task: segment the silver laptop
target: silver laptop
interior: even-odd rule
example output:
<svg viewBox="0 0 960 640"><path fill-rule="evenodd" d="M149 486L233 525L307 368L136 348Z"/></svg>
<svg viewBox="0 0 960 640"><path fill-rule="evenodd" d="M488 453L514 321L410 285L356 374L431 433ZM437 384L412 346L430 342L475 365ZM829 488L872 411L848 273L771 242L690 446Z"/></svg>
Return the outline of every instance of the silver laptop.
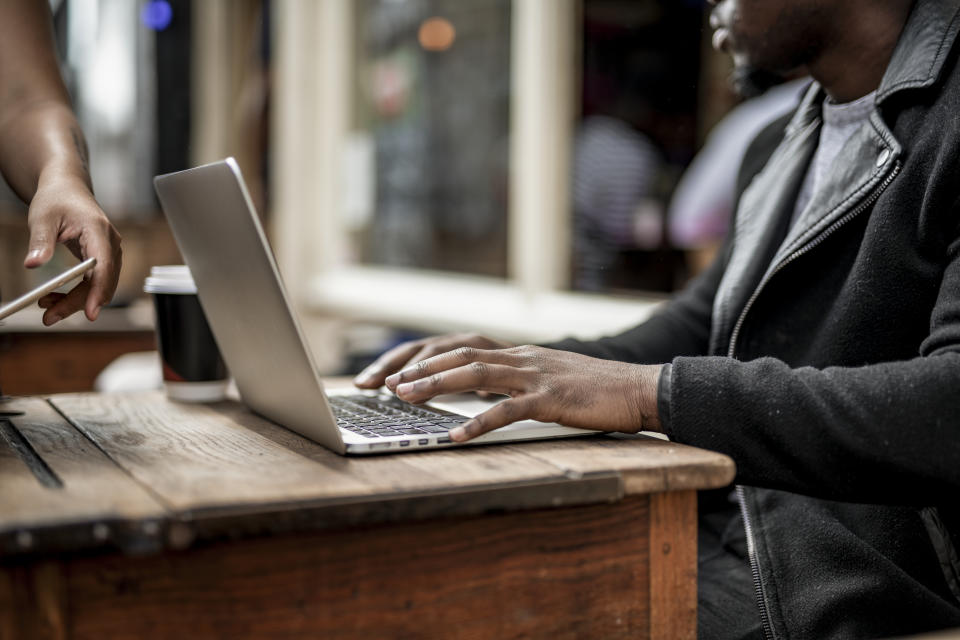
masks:
<svg viewBox="0 0 960 640"><path fill-rule="evenodd" d="M409 405L391 394L355 391L325 393L311 354L280 279L279 271L235 160L230 159L154 178L155 188L178 245L196 283L200 301L243 401L255 412L337 452L356 454L397 452L454 446L446 432L491 405L477 401ZM475 444L584 435L595 432L526 420L484 435L466 444Z"/></svg>

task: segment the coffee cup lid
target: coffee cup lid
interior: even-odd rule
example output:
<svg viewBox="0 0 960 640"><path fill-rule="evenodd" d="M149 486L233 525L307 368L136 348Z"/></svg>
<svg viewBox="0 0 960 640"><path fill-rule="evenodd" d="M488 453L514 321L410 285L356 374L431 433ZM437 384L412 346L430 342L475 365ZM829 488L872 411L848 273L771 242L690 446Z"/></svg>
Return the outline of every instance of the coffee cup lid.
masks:
<svg viewBox="0 0 960 640"><path fill-rule="evenodd" d="M197 289L188 266L184 265L164 265L162 266L152 266L150 276L145 280L144 291L148 293L177 294L197 294Z"/></svg>

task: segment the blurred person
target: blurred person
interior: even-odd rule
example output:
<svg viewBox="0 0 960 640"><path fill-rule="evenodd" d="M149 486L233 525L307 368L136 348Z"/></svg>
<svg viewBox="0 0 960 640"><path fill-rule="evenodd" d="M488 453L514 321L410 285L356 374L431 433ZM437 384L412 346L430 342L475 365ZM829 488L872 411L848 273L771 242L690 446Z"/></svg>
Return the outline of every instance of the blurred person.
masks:
<svg viewBox="0 0 960 640"><path fill-rule="evenodd" d="M653 198L662 161L660 152L650 139L625 120L612 115L598 114L585 118L576 136L574 148L572 197L574 208L574 287L579 290L600 291L607 288L610 272L621 250L637 247L653 250L660 246L662 238L661 213Z"/></svg>
<svg viewBox="0 0 960 640"><path fill-rule="evenodd" d="M772 123L795 110L810 79L805 77L791 80L773 86L743 102L729 112L710 132L702 148L684 172L670 199L667 211L668 238L672 246L692 252L704 251L710 259L722 243L729 227L738 192L737 177L748 146L758 134ZM703 260L705 266L712 260Z"/></svg>
<svg viewBox="0 0 960 640"><path fill-rule="evenodd" d="M44 308L43 324L51 325L81 309L91 322L97 318L101 307L110 301L117 287L121 265L120 237L94 198L89 171L86 142L70 106L70 100L59 71L48 3L44 0L3 0L0 4L0 171L18 196L28 204L29 244L24 262L26 268L37 268L51 259L57 243L65 245L78 259L96 257L97 263L91 274L67 293L52 293L41 299L39 305Z"/></svg>
<svg viewBox="0 0 960 640"><path fill-rule="evenodd" d="M529 418L606 431L662 431L675 441L722 452L736 461L738 488L730 499L701 499L698 593L699 634L706 638L874 638L960 626L960 439L960 137L959 0L716 0L711 16L714 46L732 55L741 80L753 70L780 73L803 72L815 79L796 111L761 132L745 155L733 228L713 265L648 321L617 336L586 342L572 339L545 346L519 346L477 335L435 337L401 345L384 354L355 379L360 388L386 386L407 402L422 402L442 393L481 390L510 396L449 433L459 443L517 420Z"/></svg>

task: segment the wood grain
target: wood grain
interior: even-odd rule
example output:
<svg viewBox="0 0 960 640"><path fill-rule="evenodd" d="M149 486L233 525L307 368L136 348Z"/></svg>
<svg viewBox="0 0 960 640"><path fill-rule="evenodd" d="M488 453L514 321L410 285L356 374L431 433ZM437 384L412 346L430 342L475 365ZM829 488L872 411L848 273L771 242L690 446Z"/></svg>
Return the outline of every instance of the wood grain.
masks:
<svg viewBox="0 0 960 640"><path fill-rule="evenodd" d="M159 392L140 394L83 394L55 396L51 401L124 470L152 492L176 517L171 529L172 545L181 547L200 539L402 520L621 500L623 495L696 487L722 486L733 476L733 464L725 456L648 438L628 439L592 438L457 449L373 457L341 457L288 430L251 413L241 403L225 402L208 406L171 403Z"/></svg>
<svg viewBox="0 0 960 640"><path fill-rule="evenodd" d="M498 485L566 478L562 471L548 462L531 459L522 452L505 447L466 449L450 449L382 456L340 456L287 429L253 414L242 403L221 403L217 408L220 415L281 446L313 461L363 480L371 492L394 491L431 491L483 486L491 483Z"/></svg>
<svg viewBox="0 0 960 640"><path fill-rule="evenodd" d="M343 457L249 412L240 403L226 402L211 406L170 403L160 393L103 395L91 394L56 396L51 401L126 472L157 496L174 516L168 530L169 545L183 548L198 539L282 532L358 524L609 501L623 497L619 477L611 473L572 478L555 465L503 447L359 458Z"/></svg>
<svg viewBox="0 0 960 640"><path fill-rule="evenodd" d="M650 438L589 438L458 449L378 457L342 457L253 414L237 403L222 403L214 407L182 405L166 402L160 393L136 394L56 396L52 401L129 471L165 495L172 493L179 507L186 508L190 500L221 500L215 488L186 480L184 485L168 487L170 474L182 466L188 466L194 474L206 467L225 474L228 481L239 471L247 477L247 488L237 488L239 498L262 489L272 480L286 485L289 496L317 496L317 487L302 487L311 474L294 459L301 457L324 468L324 489L335 495L354 493L378 494L387 491L428 491L493 483L504 484L562 478L575 479L593 474L619 473L629 494L693 488L712 488L727 485L735 475L732 461L724 455ZM163 455L167 461L161 477L154 477L155 466L146 456ZM289 470L276 469L276 465L288 459L295 466Z"/></svg>
<svg viewBox="0 0 960 640"><path fill-rule="evenodd" d="M94 332L61 333L55 332L34 332L14 333L8 332L0 333L0 386L5 394L26 395L91 391L96 377L111 361L126 353L156 349L154 331L130 331L105 334Z"/></svg>
<svg viewBox="0 0 960 640"><path fill-rule="evenodd" d="M19 455L15 454L5 441L0 442L0 543L0 556L37 550L79 549L113 544L140 548L149 544L159 531L142 531L143 524L162 520L169 514L150 493L134 481L71 426L44 400L25 398L3 403L3 410L23 410L24 415L7 418L60 481L63 486L44 486Z"/></svg>
<svg viewBox="0 0 960 640"><path fill-rule="evenodd" d="M650 626L646 604L651 586L644 568L647 562L647 499L641 496L618 504L495 515L452 521L433 521L275 539L260 539L210 546L154 558L77 559L69 564L71 638L151 639L183 636L210 638L471 638L643 638Z"/></svg>
<svg viewBox="0 0 960 640"><path fill-rule="evenodd" d="M650 506L649 567L651 584L657 586L650 591L650 637L665 640L695 639L697 629L697 508L696 492L690 490L675 492L654 494L650 496Z"/></svg>
<svg viewBox="0 0 960 640"><path fill-rule="evenodd" d="M461 489L565 480L564 474L554 466L506 450L497 455L486 452L437 451L432 453L354 458L337 455L312 442L255 415L238 403L226 402L213 406L170 403L160 393L103 395L89 394L56 396L51 400L91 439L129 473L163 497L166 504L179 511L235 505L282 504L297 502L383 499L407 493L444 492Z"/></svg>
<svg viewBox="0 0 960 640"><path fill-rule="evenodd" d="M584 475L605 471L618 473L623 481L625 494L630 495L678 490L718 488L731 484L735 475L735 465L730 458L722 454L646 436L620 437L615 436L586 439L556 440L522 445L525 453L536 459L551 463L564 470L570 476Z"/></svg>
<svg viewBox="0 0 960 640"><path fill-rule="evenodd" d="M55 561L45 561L32 564L12 564L0 567L0 640L67 640L69 636L66 602L66 587L61 564Z"/></svg>

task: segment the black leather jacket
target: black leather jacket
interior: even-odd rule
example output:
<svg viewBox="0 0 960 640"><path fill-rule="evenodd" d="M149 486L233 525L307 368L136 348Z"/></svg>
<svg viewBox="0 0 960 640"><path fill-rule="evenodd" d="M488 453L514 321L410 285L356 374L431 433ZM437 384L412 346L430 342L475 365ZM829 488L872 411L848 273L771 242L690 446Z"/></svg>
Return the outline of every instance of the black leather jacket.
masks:
<svg viewBox="0 0 960 640"><path fill-rule="evenodd" d="M674 440L726 453L735 459L758 603L768 638L822 638L881 637L960 625L960 275L960 45L960 0L917 0L879 89L871 119L844 147L806 214L787 232L795 198L818 139L822 90L814 83L769 157L748 156L746 163L762 167L742 193L730 237L719 259L708 271L646 323L623 334L593 342L565 341L554 346L601 357L637 362L670 362L668 431Z"/></svg>

